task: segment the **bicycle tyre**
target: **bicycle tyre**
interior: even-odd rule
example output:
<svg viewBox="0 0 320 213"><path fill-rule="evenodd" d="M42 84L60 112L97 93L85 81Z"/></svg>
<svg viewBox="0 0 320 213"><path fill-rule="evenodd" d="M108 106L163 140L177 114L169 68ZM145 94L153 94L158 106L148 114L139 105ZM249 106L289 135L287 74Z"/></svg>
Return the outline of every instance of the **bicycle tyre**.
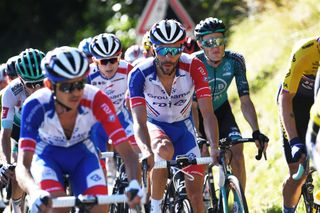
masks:
<svg viewBox="0 0 320 213"><path fill-rule="evenodd" d="M230 175L227 179L227 198L229 199L229 195L231 191L232 192L234 200L233 205L233 212L244 213L249 213L247 203L244 193L240 184L238 180L234 175ZM226 202L228 203L229 200Z"/></svg>
<svg viewBox="0 0 320 213"><path fill-rule="evenodd" d="M162 213L173 213L174 211L174 204L173 206L174 200L174 189L172 180L169 180L171 181L167 184L166 189L164 194L164 198L162 204Z"/></svg>
<svg viewBox="0 0 320 213"><path fill-rule="evenodd" d="M188 199L184 199L180 201L181 202L176 203L174 208L174 212L179 213L192 213L192 210L190 201ZM180 206L181 205L183 206Z"/></svg>

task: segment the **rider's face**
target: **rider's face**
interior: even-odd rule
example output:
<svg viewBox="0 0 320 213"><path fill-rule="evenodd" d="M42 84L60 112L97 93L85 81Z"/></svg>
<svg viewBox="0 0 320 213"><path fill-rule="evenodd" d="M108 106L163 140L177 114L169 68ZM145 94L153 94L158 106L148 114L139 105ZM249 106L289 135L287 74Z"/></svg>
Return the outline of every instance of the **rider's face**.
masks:
<svg viewBox="0 0 320 213"><path fill-rule="evenodd" d="M224 55L225 47L225 42L223 33L213 33L203 36L201 43L200 41L199 44L202 49L203 49L207 57L212 61L221 61Z"/></svg>
<svg viewBox="0 0 320 213"><path fill-rule="evenodd" d="M118 70L120 58L120 55L116 56L110 57L109 58L99 59L94 59L94 60L98 66L99 69L101 73L104 77L109 78L113 77L117 70Z"/></svg>
<svg viewBox="0 0 320 213"><path fill-rule="evenodd" d="M83 90L85 86L85 79L82 77L80 77L75 79L69 80L62 82L56 84L56 98L61 102L69 107L73 109L76 109L79 105L83 95Z"/></svg>
<svg viewBox="0 0 320 213"><path fill-rule="evenodd" d="M155 49L156 59L157 57L158 62L158 66L164 75L171 75L175 70L180 57L182 52L182 49L181 44L168 44L164 45L158 45Z"/></svg>

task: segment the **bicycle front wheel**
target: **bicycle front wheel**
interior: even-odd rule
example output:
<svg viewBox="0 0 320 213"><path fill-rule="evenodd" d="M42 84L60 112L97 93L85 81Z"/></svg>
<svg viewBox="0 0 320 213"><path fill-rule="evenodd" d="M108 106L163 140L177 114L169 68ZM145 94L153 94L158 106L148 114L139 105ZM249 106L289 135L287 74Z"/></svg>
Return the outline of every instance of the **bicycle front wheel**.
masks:
<svg viewBox="0 0 320 213"><path fill-rule="evenodd" d="M229 209L233 209L233 211L231 212L238 213L249 213L247 203L244 193L240 184L238 180L235 176L231 175L227 177L227 195L228 201L227 201ZM232 197L233 195L233 199L231 199Z"/></svg>
<svg viewBox="0 0 320 213"><path fill-rule="evenodd" d="M190 201L188 199L185 199L181 200L182 201L176 203L175 206L175 211L173 212L180 213L192 213Z"/></svg>

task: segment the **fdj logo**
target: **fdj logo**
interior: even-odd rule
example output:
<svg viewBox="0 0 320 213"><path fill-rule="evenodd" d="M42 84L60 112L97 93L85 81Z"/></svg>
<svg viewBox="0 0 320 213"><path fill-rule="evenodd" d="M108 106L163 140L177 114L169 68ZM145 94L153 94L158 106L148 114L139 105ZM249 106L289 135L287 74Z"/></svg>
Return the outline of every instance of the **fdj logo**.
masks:
<svg viewBox="0 0 320 213"><path fill-rule="evenodd" d="M171 107L172 105L177 106L181 106L188 100L182 99L184 100L180 100L176 102L173 104L171 103L173 102L164 103L166 102L159 103L161 102L153 102L153 105L155 105L159 107Z"/></svg>

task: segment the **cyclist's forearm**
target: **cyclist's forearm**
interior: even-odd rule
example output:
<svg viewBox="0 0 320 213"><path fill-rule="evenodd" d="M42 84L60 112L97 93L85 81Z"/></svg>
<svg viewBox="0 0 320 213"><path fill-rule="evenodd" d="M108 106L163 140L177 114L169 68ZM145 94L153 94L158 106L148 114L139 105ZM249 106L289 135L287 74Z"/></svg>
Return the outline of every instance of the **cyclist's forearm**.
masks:
<svg viewBox="0 0 320 213"><path fill-rule="evenodd" d="M295 118L293 111L292 103L292 99L291 95L287 94L282 94L284 95L280 95L279 107L279 111L282 124L287 134L289 140L290 140L298 136L296 127Z"/></svg>
<svg viewBox="0 0 320 213"><path fill-rule="evenodd" d="M146 125L147 124L134 124L133 126L135 138L138 145L142 153L149 152L151 152L150 137L148 133L148 129Z"/></svg>
<svg viewBox="0 0 320 213"><path fill-rule="evenodd" d="M3 161L3 162L7 163L11 163L11 139L10 141L11 130L3 129L5 130L1 130L1 148L2 146L1 153L1 157Z"/></svg>
<svg viewBox="0 0 320 213"><path fill-rule="evenodd" d="M244 117L249 124L253 131L259 130L259 128L257 116L255 108L249 96L247 95L245 96L243 96L239 99L241 99L241 110Z"/></svg>
<svg viewBox="0 0 320 213"><path fill-rule="evenodd" d="M209 140L211 148L218 149L218 143L219 137L218 124L216 116L213 113L212 115L204 116L203 115L204 129L208 140Z"/></svg>

